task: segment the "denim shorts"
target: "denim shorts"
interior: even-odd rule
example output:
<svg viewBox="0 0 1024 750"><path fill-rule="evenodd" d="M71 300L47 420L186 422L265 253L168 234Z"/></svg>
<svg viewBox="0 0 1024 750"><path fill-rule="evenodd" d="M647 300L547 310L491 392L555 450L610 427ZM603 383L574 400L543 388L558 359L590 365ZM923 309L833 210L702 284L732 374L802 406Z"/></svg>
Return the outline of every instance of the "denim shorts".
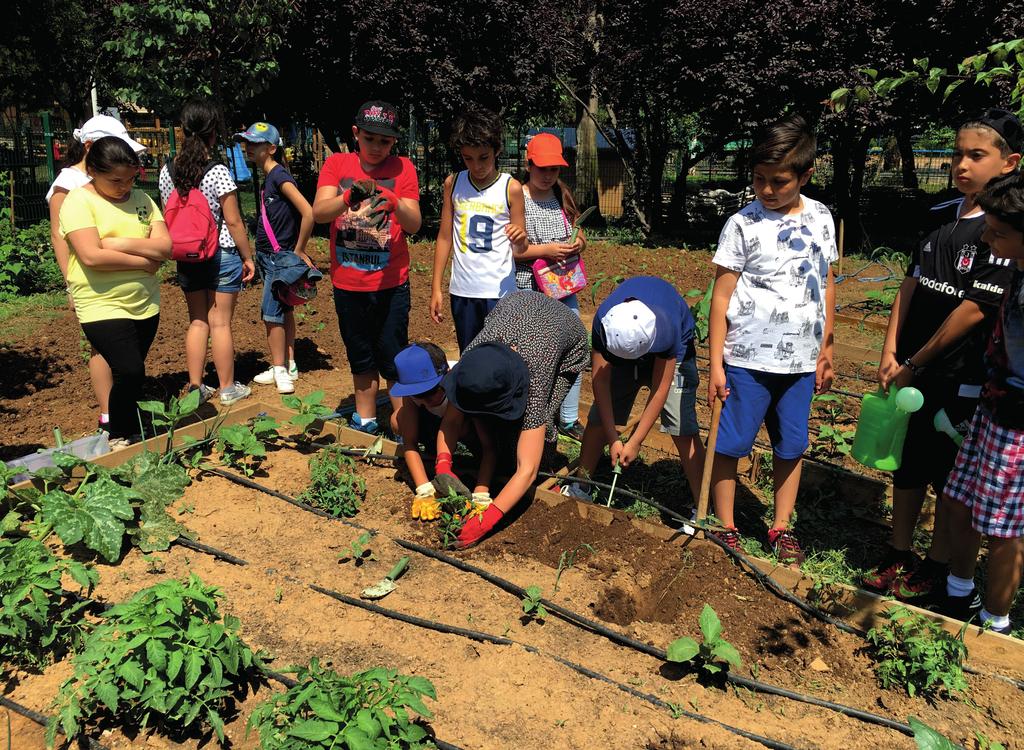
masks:
<svg viewBox="0 0 1024 750"><path fill-rule="evenodd" d="M256 263L263 281L263 293L261 303L261 316L263 321L270 323L283 324L285 313L293 310L293 308L280 302L272 293L272 285L276 275L276 268L274 264L275 253L256 251Z"/></svg>
<svg viewBox="0 0 1024 750"><path fill-rule="evenodd" d="M761 424L766 425L774 454L785 461L801 457L808 447L808 420L816 377L815 372L792 374L777 374L736 367L726 364L725 371L729 395L723 405L716 449L717 453L736 458L748 455L752 449Z"/></svg>
<svg viewBox="0 0 1024 750"><path fill-rule="evenodd" d="M242 287L243 264L237 248L221 246L217 254L208 260L199 263L189 262L177 262L178 283L185 293L200 291L212 291L224 293L238 293Z"/></svg>
<svg viewBox="0 0 1024 750"><path fill-rule="evenodd" d="M334 301L339 323L339 329L346 351L352 374L359 374L376 370L384 378L391 381L397 380L397 372L394 362L395 356L408 345L408 327L411 296L409 283L405 282L397 287L378 291L350 291L334 288Z"/></svg>

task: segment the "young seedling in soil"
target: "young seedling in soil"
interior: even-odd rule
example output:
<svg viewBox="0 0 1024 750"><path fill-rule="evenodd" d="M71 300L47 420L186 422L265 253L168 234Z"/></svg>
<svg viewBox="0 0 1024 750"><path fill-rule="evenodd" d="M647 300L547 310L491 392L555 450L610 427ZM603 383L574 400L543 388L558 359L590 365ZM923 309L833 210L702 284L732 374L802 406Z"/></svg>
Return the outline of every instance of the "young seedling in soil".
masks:
<svg viewBox="0 0 1024 750"><path fill-rule="evenodd" d="M258 470L266 456L266 443L278 438L278 424L275 420L267 418L259 418L250 425L238 424L221 427L217 434L215 446L221 457L222 463L243 473L251 478Z"/></svg>
<svg viewBox="0 0 1024 750"><path fill-rule="evenodd" d="M340 562L344 563L350 560L358 567L368 560L377 560L376 556L368 546L375 533L371 531L366 531L350 544L346 551L342 553L339 557Z"/></svg>
<svg viewBox="0 0 1024 750"><path fill-rule="evenodd" d="M561 576L565 571L574 567L577 559L580 554L585 551L595 555L595 550L593 546L587 543L581 543L572 550L563 550L560 555L559 561L552 593L557 593L559 586Z"/></svg>
<svg viewBox="0 0 1024 750"><path fill-rule="evenodd" d="M351 517L356 515L366 495L366 482L355 473L355 461L335 447L329 446L309 459L310 484L298 499L328 512L337 517Z"/></svg>
<svg viewBox="0 0 1024 750"><path fill-rule="evenodd" d="M962 750L961 746L953 742L937 731L914 716L910 716L908 722L913 731L914 740L918 750ZM977 750L995 750L999 749L1006 750L998 743L983 746L979 742Z"/></svg>
<svg viewBox="0 0 1024 750"><path fill-rule="evenodd" d="M192 575L187 581L167 580L143 591L105 612L103 620L87 638L83 651L72 660L74 674L62 684L54 703L57 713L47 729L47 743L52 749L59 726L72 741L86 725L101 716L113 716L127 726L161 725L171 732L180 733L195 729L214 732L222 746L225 742L223 718L235 689L254 680L264 668L264 653L254 653L238 635L239 619L219 613L220 591Z"/></svg>
<svg viewBox="0 0 1024 750"><path fill-rule="evenodd" d="M323 389L304 396L288 395L282 396L282 403L288 408L299 412L288 420L287 424L297 427L301 430L300 439L307 440L313 437L312 426L318 419L332 413L332 410L322 404L325 395Z"/></svg>
<svg viewBox="0 0 1024 750"><path fill-rule="evenodd" d="M543 623L549 614L541 602L542 597L542 589L538 586L534 585L526 588L525 593L526 593L521 602L523 611L527 619L534 619L539 622Z"/></svg>
<svg viewBox="0 0 1024 750"><path fill-rule="evenodd" d="M834 457L838 455L848 455L852 447L852 442L856 431L854 428L844 429L838 425L846 419L845 411L842 397L834 394L820 394L812 397L812 403L822 412L822 421L819 425L817 434L812 450L813 455L828 457Z"/></svg>
<svg viewBox="0 0 1024 750"><path fill-rule="evenodd" d="M694 639L687 637L680 638L670 644L667 650L667 659L672 662L690 664L700 668L712 676L726 670L730 667L738 668L743 664L740 655L734 646L721 636L721 624L716 612L709 604L705 603L698 622L704 639L699 645Z"/></svg>
<svg viewBox="0 0 1024 750"><path fill-rule="evenodd" d="M400 748L404 750L424 750L434 746L424 728L412 718L413 714L432 719L432 714L423 702L424 696L436 700L436 690L428 679L418 676L406 676L385 668L376 668L347 677L322 667L314 656L307 667L292 667L282 671L295 673L298 684L285 692L276 694L253 710L247 725L247 732L256 729L262 750L336 750L340 748Z"/></svg>
<svg viewBox="0 0 1024 750"><path fill-rule="evenodd" d="M886 689L903 687L912 698L919 694L931 698L944 694L950 698L955 694L967 692L969 687L961 666L968 652L963 639L967 626L966 622L956 636L951 635L935 622L902 606L893 606L884 616L888 619L887 623L868 631L867 638L872 645L876 662L875 670L881 686Z"/></svg>
<svg viewBox="0 0 1024 750"><path fill-rule="evenodd" d="M169 454L173 446L174 431L181 422L197 410L200 405L201 390L197 389L190 392L180 399L176 397L171 397L166 406L159 401L145 401L137 403L139 410L150 414L153 427L159 431L162 427L167 429L167 438L164 453Z"/></svg>
<svg viewBox="0 0 1024 750"><path fill-rule="evenodd" d="M473 513L473 507L469 498L457 494L454 490L450 490L448 496L439 498L440 514L437 527L440 541L443 548L449 548L455 545L463 523L468 513Z"/></svg>

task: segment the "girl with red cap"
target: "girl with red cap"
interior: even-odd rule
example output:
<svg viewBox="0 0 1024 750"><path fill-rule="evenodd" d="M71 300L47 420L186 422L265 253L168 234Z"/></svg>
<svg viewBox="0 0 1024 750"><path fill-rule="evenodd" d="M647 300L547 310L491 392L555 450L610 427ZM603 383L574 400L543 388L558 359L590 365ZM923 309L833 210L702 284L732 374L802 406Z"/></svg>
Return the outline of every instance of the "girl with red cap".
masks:
<svg viewBox="0 0 1024 750"><path fill-rule="evenodd" d="M533 269L536 260L554 263L577 260L586 246L586 239L581 231L571 242L572 226L581 213L569 188L560 178L560 169L568 166L563 154L561 141L554 134L541 132L533 136L527 144L527 170L522 179L525 208L526 229L529 244L523 252L514 254L516 265L516 281L518 289L544 292L537 283ZM558 426L559 432L577 440L582 440L583 428L578 419L581 379L577 379L560 407ZM575 291L559 299L579 316L579 304Z"/></svg>

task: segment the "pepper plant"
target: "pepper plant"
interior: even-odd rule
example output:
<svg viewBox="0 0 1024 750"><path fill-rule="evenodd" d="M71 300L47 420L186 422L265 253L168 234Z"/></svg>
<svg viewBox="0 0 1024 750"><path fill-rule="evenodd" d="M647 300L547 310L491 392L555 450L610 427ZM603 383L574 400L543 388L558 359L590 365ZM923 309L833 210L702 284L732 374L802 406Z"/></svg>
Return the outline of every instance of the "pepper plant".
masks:
<svg viewBox="0 0 1024 750"><path fill-rule="evenodd" d="M278 423L274 420L266 417L257 419L251 424L235 424L222 427L217 431L215 446L220 455L223 463L242 472L247 476L251 477L257 472L266 456L266 444L278 437Z"/></svg>
<svg viewBox="0 0 1024 750"><path fill-rule="evenodd" d="M416 750L435 747L424 728L414 718L415 714L429 719L433 715L423 702L424 696L436 700L435 688L428 679L418 676L406 676L385 668L376 668L347 677L322 667L314 656L307 667L293 667L286 671L296 674L298 684L255 708L250 717L247 730L257 730L263 750L325 750L343 747L362 750Z"/></svg>
<svg viewBox="0 0 1024 750"><path fill-rule="evenodd" d="M90 596L99 578L94 570L80 563L56 557L46 545L29 537L18 540L0 539L0 662L39 669L80 646L89 625L82 617L91 602L63 589L62 579L65 574L78 585L85 597Z"/></svg>
<svg viewBox="0 0 1024 750"><path fill-rule="evenodd" d="M83 651L72 660L73 675L63 682L54 703L56 714L47 729L47 745L52 748L59 726L70 740L101 715L116 716L121 723L143 727L156 723L174 733L195 729L211 730L224 745L223 717L229 701L244 685L257 680L265 666L263 652L255 652L238 636L239 619L219 613L219 601L224 597L216 587L207 586L194 574L186 581L168 580L139 592L134 597L111 608L86 640Z"/></svg>
<svg viewBox="0 0 1024 750"><path fill-rule="evenodd" d="M325 394L323 390L319 390L305 396L288 395L282 396L282 403L288 408L299 412L288 419L288 423L301 429L301 436L304 440L311 435L313 424L319 419L332 413L331 409L322 404Z"/></svg>
<svg viewBox="0 0 1024 750"><path fill-rule="evenodd" d="M694 639L687 637L680 638L670 644L667 650L667 660L679 663L693 663L712 675L727 670L730 666L738 668L743 664L740 655L734 646L722 637L722 626L717 614L709 604L705 603L700 616L699 625L703 638L702 643L698 644Z"/></svg>
<svg viewBox="0 0 1024 750"><path fill-rule="evenodd" d="M366 495L366 482L354 472L355 461L333 446L328 446L309 459L310 483L298 499L330 513L336 517L351 517L356 515Z"/></svg>

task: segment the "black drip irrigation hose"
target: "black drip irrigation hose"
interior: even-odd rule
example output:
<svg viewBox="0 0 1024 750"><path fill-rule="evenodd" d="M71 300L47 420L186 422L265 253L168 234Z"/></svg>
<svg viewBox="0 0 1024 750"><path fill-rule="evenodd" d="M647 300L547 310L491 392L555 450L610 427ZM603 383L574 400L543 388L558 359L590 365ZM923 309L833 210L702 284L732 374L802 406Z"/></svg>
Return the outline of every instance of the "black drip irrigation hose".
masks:
<svg viewBox="0 0 1024 750"><path fill-rule="evenodd" d="M755 691L758 686L764 686L763 692L822 707L867 722L894 729L913 737L913 731L908 725L840 704L789 691L767 683L738 678L743 681L742 686ZM627 637L546 599L542 599L543 606L567 622L600 635L619 644L665 661L666 656L664 651ZM774 593L792 603L811 616L851 633L863 636L864 632L815 608L763 573L741 554L724 546L738 561L746 563L745 568ZM476 575L518 597L525 597L525 590L515 584L449 555L401 538L393 538L397 545ZM374 531L367 527L334 517L275 490L229 472L214 469L210 472L229 480L281 499L300 508L366 531ZM671 516L688 523L692 523L673 511L631 490L617 490L648 503ZM1024 684L1007 677L989 673L975 672L980 675L997 678L1023 688ZM543 474L565 480L564 476ZM611 486L586 480L598 486ZM720 543L711 533L705 535ZM727 673L727 680L737 676ZM360 601L358 607L366 604Z"/></svg>
<svg viewBox="0 0 1024 750"><path fill-rule="evenodd" d="M825 708L862 721L893 729L909 736L914 736L910 726L876 714L811 696L793 692L780 687L726 672L726 679L731 683L758 692L770 694ZM545 608L565 621L602 636L620 645L664 661L668 661L666 651L628 637L546 599L540 599ZM526 596L525 590L513 583L458 559L437 551L405 540L395 539L395 543L408 550L419 553L467 572L472 573L520 598Z"/></svg>
<svg viewBox="0 0 1024 750"><path fill-rule="evenodd" d="M190 539L184 536L179 536L173 543L193 550L210 555L217 559L227 562L234 565L243 566L248 565L247 561L231 554L210 546Z"/></svg>
<svg viewBox="0 0 1024 750"><path fill-rule="evenodd" d="M433 631L460 636L471 640L505 646L517 645L529 653L551 659L589 678L612 685L624 692L672 712L674 717L685 717L704 723L714 725L770 748L781 750L796 750L793 746L723 723L706 716L684 710L677 706L673 706L652 695L640 691L584 666L531 645L506 637L454 626L408 614L365 601L313 584L308 584L311 589L343 603L392 619Z"/></svg>
<svg viewBox="0 0 1024 750"><path fill-rule="evenodd" d="M0 696L0 705L44 727L48 726L50 721L50 717L22 705L4 696ZM108 750L106 746L91 737L85 737L90 750ZM63 728L58 725L58 733L64 734Z"/></svg>
<svg viewBox="0 0 1024 750"><path fill-rule="evenodd" d="M724 543L713 531L703 523L688 519L669 508L626 487L616 486L616 492L646 503L673 519L689 525L704 532L705 538L717 545L743 569L751 575L762 585L778 597L792 604L808 615L847 633L866 640L867 632L827 613L801 598L758 568L748 557ZM1002 681L1020 690L1024 690L1024 681L1000 674L977 669L968 665L962 665L963 672ZM610 490L612 485L587 478L542 473L539 475L565 480L577 481ZM588 502L579 498L574 498L582 502Z"/></svg>

